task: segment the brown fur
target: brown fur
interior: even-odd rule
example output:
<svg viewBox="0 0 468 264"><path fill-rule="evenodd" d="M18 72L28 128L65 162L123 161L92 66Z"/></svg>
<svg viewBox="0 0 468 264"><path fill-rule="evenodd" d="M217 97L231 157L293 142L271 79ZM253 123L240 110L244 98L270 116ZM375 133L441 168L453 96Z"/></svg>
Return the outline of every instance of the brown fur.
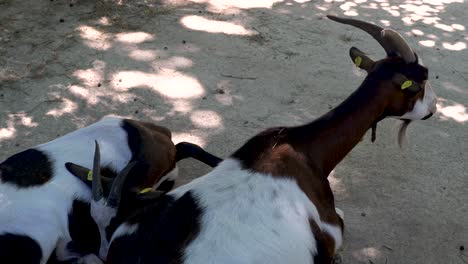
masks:
<svg viewBox="0 0 468 264"><path fill-rule="evenodd" d="M126 119L125 122L135 128L138 133L139 137L138 145L134 154L133 159L144 161L149 165L145 178L137 184L142 188L151 187L158 182L161 178L172 170L175 166L176 149L171 139L171 132L167 128L153 124L152 123Z"/></svg>

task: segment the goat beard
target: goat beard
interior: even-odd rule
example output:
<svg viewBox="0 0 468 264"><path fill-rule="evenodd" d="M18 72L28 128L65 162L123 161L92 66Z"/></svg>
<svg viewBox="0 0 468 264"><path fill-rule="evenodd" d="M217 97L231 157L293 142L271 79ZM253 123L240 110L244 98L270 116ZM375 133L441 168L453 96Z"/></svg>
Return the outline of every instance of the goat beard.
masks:
<svg viewBox="0 0 468 264"><path fill-rule="evenodd" d="M400 147L401 148L402 148L404 143L406 143L407 140L406 133L408 127L411 122L411 120L403 120L403 122L400 127L398 134L398 143Z"/></svg>

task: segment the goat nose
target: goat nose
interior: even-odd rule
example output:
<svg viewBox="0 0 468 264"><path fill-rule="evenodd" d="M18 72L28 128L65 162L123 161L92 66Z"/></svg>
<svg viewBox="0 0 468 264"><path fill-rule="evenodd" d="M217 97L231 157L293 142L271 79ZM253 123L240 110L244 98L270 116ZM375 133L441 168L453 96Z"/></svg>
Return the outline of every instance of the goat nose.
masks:
<svg viewBox="0 0 468 264"><path fill-rule="evenodd" d="M433 113L430 113L423 118L421 119L424 120L425 120L433 116Z"/></svg>

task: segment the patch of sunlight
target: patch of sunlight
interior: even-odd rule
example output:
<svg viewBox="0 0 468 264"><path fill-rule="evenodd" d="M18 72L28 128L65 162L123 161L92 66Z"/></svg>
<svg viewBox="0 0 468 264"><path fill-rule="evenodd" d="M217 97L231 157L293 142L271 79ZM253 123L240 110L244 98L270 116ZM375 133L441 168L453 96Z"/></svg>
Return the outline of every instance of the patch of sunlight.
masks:
<svg viewBox="0 0 468 264"><path fill-rule="evenodd" d="M319 10L324 11L328 11L329 9L329 7L317 5L316 3L315 7Z"/></svg>
<svg viewBox="0 0 468 264"><path fill-rule="evenodd" d="M154 38L151 34L144 32L130 32L126 33L120 33L115 35L116 42L117 41L124 43L140 43L153 40Z"/></svg>
<svg viewBox="0 0 468 264"><path fill-rule="evenodd" d="M200 127L207 128L215 128L220 127L222 123L222 119L221 118L216 112L208 110L196 110L191 114L190 118L193 124L194 124Z"/></svg>
<svg viewBox="0 0 468 264"><path fill-rule="evenodd" d="M133 88L137 88L142 86L147 87L157 92L166 97L174 99L179 99L196 98L201 97L204 93L204 89L197 79L174 70L170 69L163 69L157 74L148 73L137 71L122 71L114 74L112 78L115 90L128 90Z"/></svg>
<svg viewBox="0 0 468 264"><path fill-rule="evenodd" d="M418 29L412 29L411 31L414 35L419 36L423 36L424 35L423 31L422 31Z"/></svg>
<svg viewBox="0 0 468 264"><path fill-rule="evenodd" d="M391 26L391 22L388 20L380 20L380 21L382 24L383 25L386 27L390 27Z"/></svg>
<svg viewBox="0 0 468 264"><path fill-rule="evenodd" d="M454 29L462 31L465 30L465 26L464 26L460 24L453 24L450 26Z"/></svg>
<svg viewBox="0 0 468 264"><path fill-rule="evenodd" d="M112 46L110 42L110 40L111 36L108 34L94 28L95 27L87 26L80 26L75 29L79 32L81 39L82 37L85 41L85 45L86 45L91 48L99 50L108 50Z"/></svg>
<svg viewBox="0 0 468 264"><path fill-rule="evenodd" d="M0 128L0 142L5 139L9 139L13 137L15 135L16 131L17 130L13 127L9 127L9 126L6 128Z"/></svg>
<svg viewBox="0 0 468 264"><path fill-rule="evenodd" d="M174 70L178 68L188 68L193 66L193 62L189 59L184 57L176 56L174 56L166 60L157 60L159 61L153 63L152 65L155 70L159 70L161 69L161 65L164 65L164 68L168 68Z"/></svg>
<svg viewBox="0 0 468 264"><path fill-rule="evenodd" d="M213 33L222 33L232 35L254 35L256 32L249 30L245 29L243 26L237 25L231 22L211 20L200 16L190 15L191 16L186 16L181 19L181 23L186 27L193 30L202 31Z"/></svg>
<svg viewBox="0 0 468 264"><path fill-rule="evenodd" d="M56 118L63 116L65 114L67 114L75 112L78 108L78 107L77 103L74 102L69 99L65 98L60 98L61 102L62 101L60 106L56 108L50 110L45 114L52 116Z"/></svg>
<svg viewBox="0 0 468 264"><path fill-rule="evenodd" d="M339 6L341 10L342 9L343 11L347 11L349 10L353 7L357 6L357 4L353 2L345 2L345 3Z"/></svg>
<svg viewBox="0 0 468 264"><path fill-rule="evenodd" d="M77 96L83 98L87 98L91 95L90 94L89 90L77 85L71 85L68 90L68 91Z"/></svg>
<svg viewBox="0 0 468 264"><path fill-rule="evenodd" d="M176 113L174 112L183 113L188 114L191 110L192 112L193 107L190 101L186 100L182 100L180 99L178 100L174 100L172 103L173 107L171 113Z"/></svg>
<svg viewBox="0 0 468 264"><path fill-rule="evenodd" d="M338 178L337 179L335 170L331 170L333 171L331 172L327 179L329 180L331 188L332 189L334 194L337 198L338 199L343 199L347 195L347 191L346 188L341 179Z"/></svg>
<svg viewBox="0 0 468 264"><path fill-rule="evenodd" d="M455 30L452 27L452 26L447 25L439 23L437 23L433 26L435 27L443 30L445 31L452 32Z"/></svg>
<svg viewBox="0 0 468 264"><path fill-rule="evenodd" d="M453 102L451 105L447 105L447 101L441 100L437 103L437 112L441 118L443 120L447 120L451 119L460 123L464 123L468 121L468 115L466 107L462 104Z"/></svg>
<svg viewBox="0 0 468 264"><path fill-rule="evenodd" d="M21 125L30 128L38 126L38 123L34 122L32 117L28 116L25 112L19 112L21 113L9 114L8 115L8 119L6 123L7 126L3 128L0 128L0 141L13 138L16 134L17 130L16 131L15 125Z"/></svg>
<svg viewBox="0 0 468 264"><path fill-rule="evenodd" d="M102 81L103 77L103 72L105 68L106 64L105 62L98 60L97 60L93 62L93 68L88 69L84 70L76 70L73 74L76 78L80 79L83 84L89 87L93 87L97 86L98 83Z"/></svg>
<svg viewBox="0 0 468 264"><path fill-rule="evenodd" d="M14 115L18 118L19 118L19 122L18 123L22 125L30 128L39 126L38 125L38 123L34 122L32 117L27 116L27 114L23 112L19 113Z"/></svg>
<svg viewBox="0 0 468 264"><path fill-rule="evenodd" d="M381 255L381 251L374 247L367 247L365 248L360 249L362 250L357 250L353 252L353 256L357 258L358 260L367 262L368 259L375 259L380 257Z"/></svg>
<svg viewBox="0 0 468 264"><path fill-rule="evenodd" d="M80 86L76 85L72 85L67 89L70 93L86 101L87 105L95 105L100 102L100 98L104 98L113 102L123 103L127 103L133 100L136 97L130 93L121 92L117 93L113 90L103 88L99 89L87 88Z"/></svg>
<svg viewBox="0 0 468 264"><path fill-rule="evenodd" d="M0 128L0 143L2 140L9 139L10 139L14 137L16 133L16 129L14 126L14 119L13 115L9 114L8 116L7 127L3 128Z"/></svg>
<svg viewBox="0 0 468 264"><path fill-rule="evenodd" d="M375 3L370 3L367 8L372 9L379 9L378 5Z"/></svg>
<svg viewBox="0 0 468 264"><path fill-rule="evenodd" d="M391 15L395 17L399 17L400 16L400 12L396 10L390 10L392 9L386 11L391 14Z"/></svg>
<svg viewBox="0 0 468 264"><path fill-rule="evenodd" d="M453 44L447 42L443 42L442 44L444 48L449 50L456 51L460 51L466 49L466 44L464 42L460 42L460 41Z"/></svg>
<svg viewBox="0 0 468 264"><path fill-rule="evenodd" d="M172 141L176 144L183 141L192 142L190 143L196 144L202 147L203 147L206 145L206 141L202 138L192 133L182 133L172 132Z"/></svg>
<svg viewBox="0 0 468 264"><path fill-rule="evenodd" d="M156 59L157 54L155 51L151 50L132 50L129 54L128 56L133 59L135 60L142 61L152 61Z"/></svg>
<svg viewBox="0 0 468 264"><path fill-rule="evenodd" d="M109 18L105 16L101 17L98 21L99 24L105 26L110 26L111 24L111 22Z"/></svg>
<svg viewBox="0 0 468 264"><path fill-rule="evenodd" d="M272 8L274 4L279 2L283 2L283 0L190 0L191 2L200 3L206 3L217 9L238 8L242 9L259 8Z"/></svg>
<svg viewBox="0 0 468 264"><path fill-rule="evenodd" d="M434 47L435 45L435 41L431 40L421 40L423 41L419 41L419 45L420 44L427 47Z"/></svg>
<svg viewBox="0 0 468 264"><path fill-rule="evenodd" d="M437 13L440 11L428 5L424 5L406 4L402 4L404 5L399 5L400 8L407 11L407 12L412 13L423 16L427 16L432 15L434 15L430 13Z"/></svg>
<svg viewBox="0 0 468 264"><path fill-rule="evenodd" d="M359 13L353 10L349 10L349 11L344 12L344 15L349 16L353 16L351 17L358 16L359 16Z"/></svg>

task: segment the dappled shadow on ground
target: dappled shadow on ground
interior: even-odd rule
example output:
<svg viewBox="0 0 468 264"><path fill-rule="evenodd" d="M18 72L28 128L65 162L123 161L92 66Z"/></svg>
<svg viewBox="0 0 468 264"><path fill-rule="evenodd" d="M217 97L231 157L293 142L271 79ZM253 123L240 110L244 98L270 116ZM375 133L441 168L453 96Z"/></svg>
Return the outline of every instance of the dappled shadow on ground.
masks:
<svg viewBox="0 0 468 264"><path fill-rule="evenodd" d="M466 207L460 198L468 187L462 176L467 150L461 137L468 121L468 72L463 67L463 54L467 52L466 5L463 1L393 1L381 0L325 1L209 0L173 1L22 1L0 0L0 146L0 160L20 150L49 140L95 121L104 115L113 114L158 122L169 127L174 133L175 141L185 140L200 144L215 154L226 156L239 146L250 136L269 126L294 125L311 120L339 103L358 86L365 74L353 68L347 54L350 46L356 46L378 59L385 55L380 47L363 33L324 19L328 13L361 18L396 29L406 37L429 68L433 87L440 96L437 117L414 125L409 135L415 148L401 153L393 144L395 136L388 121L381 125L376 145L371 145L366 138L334 172L330 179L340 208L345 211L347 227L344 257L345 263L385 263L386 258L396 263L408 263L406 248L412 246L410 263L440 263L450 258L454 264L460 256L454 250L468 232L461 224L466 218ZM181 169L186 181L208 170L200 164L183 160ZM443 225L435 236L432 231ZM445 237L451 237L450 241L438 241Z"/></svg>

